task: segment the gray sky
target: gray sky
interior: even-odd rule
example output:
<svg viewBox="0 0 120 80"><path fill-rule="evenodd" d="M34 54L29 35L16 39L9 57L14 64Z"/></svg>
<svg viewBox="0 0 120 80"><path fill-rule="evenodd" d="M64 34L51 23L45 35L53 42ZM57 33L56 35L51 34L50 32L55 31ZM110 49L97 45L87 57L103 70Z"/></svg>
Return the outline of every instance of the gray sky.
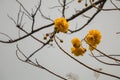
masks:
<svg viewBox="0 0 120 80"><path fill-rule="evenodd" d="M18 44L23 51L28 55L35 50L40 47L41 44L40 44L34 40L29 37L19 42L11 44L6 44L0 43L0 80L62 80L45 71L32 66L28 64L22 62L18 60L15 54L16 50L16 44ZM120 42L120 34L116 34L116 32L120 32L120 11L111 11L107 12L102 12L96 16L94 20L85 28L79 32L76 33L71 35L58 34L59 37L65 41L62 45L63 48L69 52L72 45L70 43L72 38L77 36L78 37L82 39L87 33L90 29L97 29L101 31L102 35L102 41L98 47L98 49L99 49L108 54L120 54L120 50L119 46ZM66 74L70 73L74 73L78 75L79 76L79 80L95 80L94 76L93 71L89 70L81 65L74 61L64 54L54 45L53 47L46 46L46 47L37 53L35 54L33 58L37 58L40 64L51 70L64 77L66 77ZM14 39L18 37L18 30L15 26L13 22L7 17L7 14L11 15L15 20L16 18L19 7L19 5L14 1L16 0L0 0L0 32L7 34L13 38ZM89 56L90 52L88 50L83 57L74 57L81 61L88 65L89 65L94 68L103 68L103 71L113 74L118 75L120 75L120 71L119 67L110 66L104 65L98 62L94 59ZM46 16L50 16L50 18L54 20L56 18L61 16L61 15L57 8L52 9L48 9L55 6L58 4L57 0L43 0L42 4L42 8L41 6L43 12ZM79 17L74 20L69 22L70 23L70 27L71 29L75 29L77 23L78 26L76 27L78 27L84 23L86 19L83 17ZM22 2L28 10L30 12L31 12L31 8L40 0L21 0ZM70 5L70 9L67 9L66 15L67 19L71 14L74 14L74 7L79 10L80 5L75 1ZM45 23L50 23L50 21L44 20L39 15L36 19L36 27L34 28L39 28L37 27L47 24ZM41 33L35 34L35 36L42 39L44 34L47 32L52 32L52 28L46 30ZM98 80L117 80L117 79L109 77L101 74ZM27 27L24 28L28 30L31 28L28 25L29 21L25 18L25 22L24 22ZM7 38L1 35L0 36L0 40L7 40ZM112 7L110 3L104 6L106 6L106 8L108 8ZM92 11L88 13L85 13L91 15ZM118 6L120 6L120 2L118 2ZM109 60L104 59L108 62Z"/></svg>

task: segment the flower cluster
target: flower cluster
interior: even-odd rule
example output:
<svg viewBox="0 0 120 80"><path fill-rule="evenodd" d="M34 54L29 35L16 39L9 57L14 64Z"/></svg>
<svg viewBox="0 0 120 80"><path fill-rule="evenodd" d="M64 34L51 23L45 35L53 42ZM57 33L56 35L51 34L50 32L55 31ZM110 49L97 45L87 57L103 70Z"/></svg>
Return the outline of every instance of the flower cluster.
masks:
<svg viewBox="0 0 120 80"><path fill-rule="evenodd" d="M54 23L56 31L59 32L67 33L69 25L66 19L62 17L60 18L58 18L54 20Z"/></svg>
<svg viewBox="0 0 120 80"><path fill-rule="evenodd" d="M82 47L82 44L79 38L75 37L76 38L73 38L71 42L73 46L71 49L71 51L75 56L79 56L79 55L83 56L84 52L85 54L86 49Z"/></svg>
<svg viewBox="0 0 120 80"><path fill-rule="evenodd" d="M73 47L78 48L81 46L81 42L79 38L76 37L71 40Z"/></svg>
<svg viewBox="0 0 120 80"><path fill-rule="evenodd" d="M90 30L84 39L85 41L89 46L89 50L92 51L94 50L101 41L101 36L102 38L100 31L98 30L93 29L91 30ZM72 39L71 42L73 46L72 45L71 51L75 56L79 56L79 55L83 56L83 55L86 51L86 49L82 47L82 44L80 39L76 37ZM67 33L69 26L69 25L66 19L62 17L60 18L58 18L54 20L55 30L56 32L60 32ZM62 40L61 42L63 42Z"/></svg>
<svg viewBox="0 0 120 80"><path fill-rule="evenodd" d="M89 45L89 50L91 50L91 51L95 49L93 48L96 48L99 43L100 43L102 35L101 37L101 34L99 30L90 30L85 38L86 43Z"/></svg>

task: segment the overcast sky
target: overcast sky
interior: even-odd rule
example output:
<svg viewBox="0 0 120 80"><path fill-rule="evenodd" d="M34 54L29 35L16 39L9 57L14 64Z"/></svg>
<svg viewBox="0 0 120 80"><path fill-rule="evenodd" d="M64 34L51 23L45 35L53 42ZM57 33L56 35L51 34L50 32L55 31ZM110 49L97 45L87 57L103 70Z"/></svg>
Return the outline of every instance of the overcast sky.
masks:
<svg viewBox="0 0 120 80"><path fill-rule="evenodd" d="M21 49L22 50L28 55L41 46L39 43L29 37L19 42L11 44L6 44L0 43L0 80L62 80L45 71L28 64L22 62L18 60L15 54L16 50L16 44L18 44ZM72 38L77 36L78 37L82 39L87 33L90 29L97 29L101 31L102 35L102 40L98 48L99 49L108 54L120 54L120 34L116 34L116 32L120 32L120 11L110 11L106 12L103 12L99 13L91 23L85 28L79 32L76 33L71 35L59 34L58 35L60 38L64 40L64 42L61 46L70 53L71 43L70 43ZM76 62L64 54L58 49L56 45L53 45L53 47L47 46L36 54L33 58L37 58L40 64L51 70L64 77L66 77L67 74L72 73L76 74L79 76L79 80L95 80L94 76L93 71L89 70ZM19 9L19 7L18 3L14 0L0 0L0 32L7 34L13 38L13 39L18 38L18 30L15 26L13 22L8 18L7 13L11 16L16 20L17 13ZM88 50L83 57L74 57L86 64L89 65L94 68L101 68L106 72L116 75L120 76L120 67L116 67L104 65L98 62L94 59L89 56L90 52ZM62 16L57 8L50 9L50 8L58 5L58 4L57 0L42 0L42 5L41 9L46 16L50 16L50 18L54 20L56 18ZM33 6L35 10L35 6L39 0L21 0L22 2L30 13L32 12L31 9ZM71 15L75 13L73 7L74 7L79 10L80 5L75 0L69 7L66 12L66 16L68 19ZM77 27L81 26L85 21L86 19L83 17L79 17L74 20L70 22L70 28L76 29L75 28L77 23ZM36 27L34 28L38 28L38 27L52 22L42 19L39 15L36 19ZM47 32L52 32L53 28L49 28L51 29L47 29L41 33L38 33L34 35L42 40L44 34ZM98 80L117 80L119 79L112 78L101 74ZM28 26L29 20L25 19L24 18L25 22L23 22L28 27L24 27L29 31L30 27ZM7 40L7 38L1 35L0 36L0 40ZM112 7L110 3L107 3L106 8L108 8ZM92 14L92 10L91 12L89 11L88 15ZM118 2L117 6L120 6L120 2ZM105 60L109 62L111 61L104 59ZM70 54L73 56L71 53Z"/></svg>

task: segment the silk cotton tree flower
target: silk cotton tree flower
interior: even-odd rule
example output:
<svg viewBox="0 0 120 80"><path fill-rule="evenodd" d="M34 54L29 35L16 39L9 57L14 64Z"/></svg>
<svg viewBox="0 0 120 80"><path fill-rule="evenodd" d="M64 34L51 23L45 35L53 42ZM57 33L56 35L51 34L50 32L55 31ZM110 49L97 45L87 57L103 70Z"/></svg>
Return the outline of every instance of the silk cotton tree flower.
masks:
<svg viewBox="0 0 120 80"><path fill-rule="evenodd" d="M79 48L81 46L81 42L79 38L76 37L71 40L72 45L76 48Z"/></svg>
<svg viewBox="0 0 120 80"><path fill-rule="evenodd" d="M58 33L59 32L67 33L69 26L69 24L65 18L61 17L62 18L58 18L54 20L55 29Z"/></svg>
<svg viewBox="0 0 120 80"><path fill-rule="evenodd" d="M91 30L90 30L85 38L86 43L89 45L89 50L92 50L90 51L94 50L94 47L95 49L100 42L101 42L101 38L102 36L99 30L93 30L95 29Z"/></svg>
<svg viewBox="0 0 120 80"><path fill-rule="evenodd" d="M83 55L86 51L86 49L82 47L82 44L79 38L76 37L72 39L71 42L73 46L71 49L71 52L76 56L81 56L79 55L83 56Z"/></svg>
<svg viewBox="0 0 120 80"><path fill-rule="evenodd" d="M85 54L86 49L82 47L77 48L73 47L72 46L71 51L75 56L81 56L79 55L83 56L84 52Z"/></svg>

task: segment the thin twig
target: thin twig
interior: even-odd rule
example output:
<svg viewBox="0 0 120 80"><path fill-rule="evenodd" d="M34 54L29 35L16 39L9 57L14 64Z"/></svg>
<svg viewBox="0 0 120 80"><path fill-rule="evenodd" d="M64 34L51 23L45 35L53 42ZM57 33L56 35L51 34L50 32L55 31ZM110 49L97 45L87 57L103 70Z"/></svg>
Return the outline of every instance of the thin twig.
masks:
<svg viewBox="0 0 120 80"><path fill-rule="evenodd" d="M112 0L109 1L113 4L116 9L120 10L120 8L116 7L118 6L114 4Z"/></svg>
<svg viewBox="0 0 120 80"><path fill-rule="evenodd" d="M63 79L63 80L67 80L67 79L55 73L44 67L38 63L37 58L36 61L37 65L41 67L43 69L57 77Z"/></svg>
<svg viewBox="0 0 120 80"><path fill-rule="evenodd" d="M101 10L98 9L93 15L82 27L78 29L73 31L72 30L68 30L72 33L77 32L81 30L87 26L94 18ZM89 6L85 9L82 10L75 15L76 16L71 17L71 19L77 17L78 15L83 14L84 10L86 13L87 9L91 9L92 8L92 4L91 6ZM104 0L105 2L98 7L101 7L101 9L104 5L106 1L106 0ZM102 3L98 1L98 2L93 3L96 4L96 5L100 3ZM70 19L66 19L69 21ZM101 1L103 0L101 0L99 0Z"/></svg>
<svg viewBox="0 0 120 80"><path fill-rule="evenodd" d="M62 13L62 17L65 17L65 12L66 8L65 10L66 4L66 0L63 0L63 4L62 8L63 6Z"/></svg>
<svg viewBox="0 0 120 80"><path fill-rule="evenodd" d="M67 3L65 4L68 5L76 0L72 0Z"/></svg>
<svg viewBox="0 0 120 80"><path fill-rule="evenodd" d="M27 57L26 61L28 61L32 56L43 48L46 44L43 45L39 48L29 55L29 57Z"/></svg>
<svg viewBox="0 0 120 80"><path fill-rule="evenodd" d="M24 9L26 8L22 5L22 3L17 0L15 1L19 3L17 4L21 4L20 5L25 11L30 17L32 15L26 10L28 9Z"/></svg>
<svg viewBox="0 0 120 80"><path fill-rule="evenodd" d="M18 56L18 50L23 56L24 57L27 59L27 58L23 52L19 49L18 44L17 46L16 55L19 60L21 61L29 64L32 65L41 69L43 69L50 73L51 74L52 74L57 77L64 80L68 80L67 79L59 75L48 69L38 63L37 59L35 59L36 63L30 60L30 59L27 61L26 61L22 59Z"/></svg>
<svg viewBox="0 0 120 80"><path fill-rule="evenodd" d="M45 16L42 12L40 8L39 7L39 11L42 17L47 20L54 22L53 20L48 17Z"/></svg>
<svg viewBox="0 0 120 80"><path fill-rule="evenodd" d="M63 5L60 0L58 0L59 3L62 7Z"/></svg>
<svg viewBox="0 0 120 80"><path fill-rule="evenodd" d="M40 0L39 4L37 8L34 13L33 15L32 13L32 23L31 32L35 31L34 30L35 18L36 15L38 11L41 6L41 0Z"/></svg>
<svg viewBox="0 0 120 80"><path fill-rule="evenodd" d="M90 51L92 55L92 57L93 57L98 61L104 64L109 65L116 66L120 66L119 62L118 64L108 63L99 59L94 55L92 51Z"/></svg>
<svg viewBox="0 0 120 80"><path fill-rule="evenodd" d="M49 45L49 43L54 36L55 36L56 32L57 31L54 31L49 40L39 48L36 50L31 54L29 56L26 60L26 61L30 59L28 58L30 58L36 53L46 46L48 43Z"/></svg>
<svg viewBox="0 0 120 80"><path fill-rule="evenodd" d="M103 55L109 58L110 59L120 62L120 60L112 57L108 55L107 55L103 52L99 50L96 48L94 48L94 49ZM92 47L92 46L91 45L91 47Z"/></svg>
<svg viewBox="0 0 120 80"><path fill-rule="evenodd" d="M21 9L21 5L20 8L18 12L17 19L17 24L19 24L19 20Z"/></svg>
<svg viewBox="0 0 120 80"><path fill-rule="evenodd" d="M69 57L74 60L78 63L91 70L105 75L119 79L120 79L120 77L115 75L110 74L105 72L99 71L95 69L94 69L91 67L83 63L72 56L67 52L60 46L55 38L54 36L54 38L55 42L60 50L64 52L62 53L64 53Z"/></svg>
<svg viewBox="0 0 120 80"><path fill-rule="evenodd" d="M53 25L55 24L53 23L49 23L51 24L48 24L39 28L34 30L33 32L29 33L28 34L21 37L13 40L11 41L4 41L0 40L0 42L5 43L13 43L23 39L37 32L46 28L48 28L52 26ZM75 14L66 20L69 21L70 21L74 19L78 16L84 13L93 7L91 6L93 5L89 6L85 8L79 12ZM98 1L97 1L93 4L97 4L96 5L106 0L100 0ZM13 21L16 23L14 20ZM81 30L80 28L79 30ZM69 31L70 31L70 30L69 29Z"/></svg>
<svg viewBox="0 0 120 80"><path fill-rule="evenodd" d="M8 15L10 14L7 14L8 18L14 22L14 24L18 25L17 24L16 21L10 16Z"/></svg>
<svg viewBox="0 0 120 80"><path fill-rule="evenodd" d="M118 54L114 54L116 55L112 54L107 56L113 56L120 57L120 55ZM94 56L97 57L106 57L103 55L96 55L98 56Z"/></svg>
<svg viewBox="0 0 120 80"><path fill-rule="evenodd" d="M92 17L80 28L75 30L68 30L72 33L74 33L79 31L85 28L94 18L101 10L97 10L96 13L94 13Z"/></svg>
<svg viewBox="0 0 120 80"><path fill-rule="evenodd" d="M7 37L7 39L8 37L11 42L12 40L12 38L6 34L1 32L0 33L1 34Z"/></svg>
<svg viewBox="0 0 120 80"><path fill-rule="evenodd" d="M69 21L75 19L75 18L84 13L94 7L91 5L83 9L79 12L73 15L69 18L66 20ZM99 0L97 1L93 4L97 5L101 3L102 2L107 1L105 0Z"/></svg>
<svg viewBox="0 0 120 80"><path fill-rule="evenodd" d="M120 8L119 8L110 0L111 2L116 8L105 9L105 8L96 7L96 5L94 5L94 3L90 0L89 0L91 5L95 8L103 11L111 11L116 10L120 10Z"/></svg>

